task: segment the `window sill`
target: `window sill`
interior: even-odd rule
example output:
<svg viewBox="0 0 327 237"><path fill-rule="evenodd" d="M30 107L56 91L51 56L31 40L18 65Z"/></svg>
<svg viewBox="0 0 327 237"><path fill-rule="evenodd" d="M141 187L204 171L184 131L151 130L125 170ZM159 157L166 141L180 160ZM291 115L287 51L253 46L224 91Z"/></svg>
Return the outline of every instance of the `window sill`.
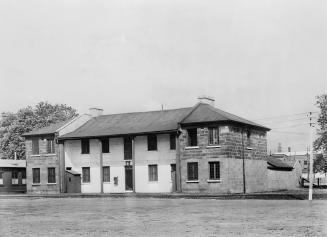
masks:
<svg viewBox="0 0 327 237"><path fill-rule="evenodd" d="M40 186L42 184L40 183L32 183L32 186Z"/></svg>
<svg viewBox="0 0 327 237"><path fill-rule="evenodd" d="M55 156L57 154L55 153L46 153L48 154L44 154L44 156Z"/></svg>
<svg viewBox="0 0 327 237"><path fill-rule="evenodd" d="M85 185L90 185L90 182L83 182L80 184Z"/></svg>
<svg viewBox="0 0 327 237"><path fill-rule="evenodd" d="M111 184L111 182L109 181L103 181L103 184Z"/></svg>
<svg viewBox="0 0 327 237"><path fill-rule="evenodd" d="M33 154L31 155L29 156L31 157L40 157L40 154Z"/></svg>
<svg viewBox="0 0 327 237"><path fill-rule="evenodd" d="M210 179L206 181L209 183L221 183L221 182L220 178L219 180L210 180Z"/></svg>
<svg viewBox="0 0 327 237"><path fill-rule="evenodd" d="M210 145L206 146L206 148L221 148L221 146L219 145Z"/></svg>
<svg viewBox="0 0 327 237"><path fill-rule="evenodd" d="M187 181L185 182L187 183L199 183L199 180L189 180Z"/></svg>
<svg viewBox="0 0 327 237"><path fill-rule="evenodd" d="M185 147L185 150L198 149L199 149L199 146L189 146Z"/></svg>
<svg viewBox="0 0 327 237"><path fill-rule="evenodd" d="M57 183L47 183L47 185L57 185Z"/></svg>
<svg viewBox="0 0 327 237"><path fill-rule="evenodd" d="M158 180L156 181L148 181L149 184L158 183L159 183Z"/></svg>
<svg viewBox="0 0 327 237"><path fill-rule="evenodd" d="M251 147L246 147L247 150L253 150L253 148Z"/></svg>

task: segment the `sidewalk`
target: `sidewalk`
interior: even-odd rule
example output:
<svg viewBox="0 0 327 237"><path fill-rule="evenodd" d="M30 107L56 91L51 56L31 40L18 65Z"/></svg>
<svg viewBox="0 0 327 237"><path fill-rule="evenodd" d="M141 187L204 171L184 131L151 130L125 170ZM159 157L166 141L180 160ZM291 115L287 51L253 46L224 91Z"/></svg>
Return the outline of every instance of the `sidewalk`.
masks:
<svg viewBox="0 0 327 237"><path fill-rule="evenodd" d="M301 189L299 190L286 191L270 192L257 193L243 194L221 194L199 193L109 193L102 194L98 193L82 193L84 194L79 193L45 194L0 194L0 199L21 198L156 198L175 199L179 198L192 199L220 199L224 200L237 199L253 199L282 200L290 200L294 199L301 200L308 200L308 189ZM327 190L323 189L315 189L313 193L313 199L320 199L327 200Z"/></svg>

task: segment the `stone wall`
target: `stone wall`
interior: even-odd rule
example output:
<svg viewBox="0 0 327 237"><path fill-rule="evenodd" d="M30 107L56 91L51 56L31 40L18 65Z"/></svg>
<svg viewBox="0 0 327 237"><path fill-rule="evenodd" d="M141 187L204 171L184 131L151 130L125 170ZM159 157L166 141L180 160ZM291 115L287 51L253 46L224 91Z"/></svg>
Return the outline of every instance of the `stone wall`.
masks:
<svg viewBox="0 0 327 237"><path fill-rule="evenodd" d="M59 146L55 142L55 154L47 154L46 139L39 138L39 155L32 155L32 140L28 137L25 142L26 150L26 175L27 193L60 193L59 180ZM56 179L56 184L48 184L48 168L52 168L50 167L55 167ZM32 169L34 168L40 168L40 184L33 184L33 178Z"/></svg>
<svg viewBox="0 0 327 237"><path fill-rule="evenodd" d="M244 159L246 192L254 192L265 191L267 188L267 164L265 158L267 155L267 149L266 132L252 129L248 132L233 125L220 126L219 145L215 146L208 146L208 127L198 127L197 130L198 147L188 147L187 142L188 138L187 133L187 127L183 128L179 140L180 144L181 176L182 192L198 192L221 193L243 193L243 160L242 151L244 146ZM187 179L187 162L198 162L198 181L189 182ZM209 162L220 161L220 180L214 181L209 180ZM242 143L242 135L243 137L243 146Z"/></svg>

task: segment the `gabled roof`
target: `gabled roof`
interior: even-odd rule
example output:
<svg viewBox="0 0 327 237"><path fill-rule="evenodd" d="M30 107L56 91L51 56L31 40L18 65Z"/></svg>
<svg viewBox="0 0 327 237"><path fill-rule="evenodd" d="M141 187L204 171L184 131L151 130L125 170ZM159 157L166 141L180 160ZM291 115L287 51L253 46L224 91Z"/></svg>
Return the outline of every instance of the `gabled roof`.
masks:
<svg viewBox="0 0 327 237"><path fill-rule="evenodd" d="M222 121L230 122L235 122L248 125L251 125L268 131L270 129L261 125L245 119L235 115L229 113L214 107L208 104L200 103L198 103L193 109L181 122L183 124L197 123L206 122L224 122Z"/></svg>
<svg viewBox="0 0 327 237"><path fill-rule="evenodd" d="M104 115L96 117L90 120L80 127L73 132L64 135L59 138L61 139L87 137L112 136L117 135L138 134L156 132L168 131L172 131L177 130L179 122L192 110L191 106L190 108L185 108L170 110L162 110L158 111L142 112L128 113L118 114Z"/></svg>
<svg viewBox="0 0 327 237"><path fill-rule="evenodd" d="M293 167L283 162L277 158L269 157L267 157L268 168L272 169L283 170L292 170L293 168Z"/></svg>
<svg viewBox="0 0 327 237"><path fill-rule="evenodd" d="M43 135L54 134L55 132L66 124L73 120L75 118L70 119L62 122L61 122L49 125L49 126L38 129L33 130L30 132L24 133L22 136L26 137L31 136Z"/></svg>

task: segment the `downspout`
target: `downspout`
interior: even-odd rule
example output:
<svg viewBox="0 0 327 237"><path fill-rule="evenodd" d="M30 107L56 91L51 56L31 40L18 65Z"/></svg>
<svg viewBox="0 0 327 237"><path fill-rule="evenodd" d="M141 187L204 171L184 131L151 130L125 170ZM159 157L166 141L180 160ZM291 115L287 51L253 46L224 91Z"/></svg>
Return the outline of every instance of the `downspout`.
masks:
<svg viewBox="0 0 327 237"><path fill-rule="evenodd" d="M136 179L135 181L136 175L136 169L135 154L135 138L133 135L132 140L132 166L133 170L132 171L133 187L133 192L135 193L136 191L136 186L135 188L136 181L135 183Z"/></svg>
<svg viewBox="0 0 327 237"><path fill-rule="evenodd" d="M245 154L244 143L244 127L242 127L242 137L241 135L242 139L242 163L243 179L243 192L245 195L246 191L246 184L245 169L245 157L244 152Z"/></svg>

